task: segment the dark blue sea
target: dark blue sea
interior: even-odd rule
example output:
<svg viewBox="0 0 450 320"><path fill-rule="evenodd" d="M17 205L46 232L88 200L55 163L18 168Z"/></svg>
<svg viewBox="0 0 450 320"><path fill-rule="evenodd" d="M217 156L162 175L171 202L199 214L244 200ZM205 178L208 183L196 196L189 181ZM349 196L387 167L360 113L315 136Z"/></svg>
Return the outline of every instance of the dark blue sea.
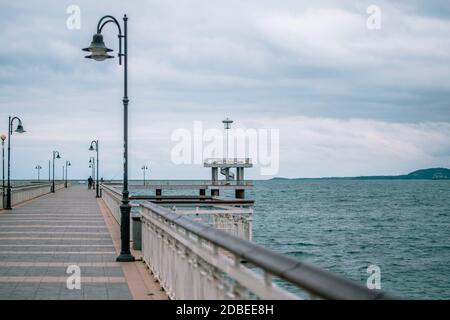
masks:
<svg viewBox="0 0 450 320"><path fill-rule="evenodd" d="M311 263L365 284L368 276L367 269L369 265L378 265L381 270L381 288L400 297L419 299L450 299L450 181L400 180L273 180L269 181L255 181L255 188L248 193L248 197L256 200L253 224L253 241L274 250Z"/></svg>

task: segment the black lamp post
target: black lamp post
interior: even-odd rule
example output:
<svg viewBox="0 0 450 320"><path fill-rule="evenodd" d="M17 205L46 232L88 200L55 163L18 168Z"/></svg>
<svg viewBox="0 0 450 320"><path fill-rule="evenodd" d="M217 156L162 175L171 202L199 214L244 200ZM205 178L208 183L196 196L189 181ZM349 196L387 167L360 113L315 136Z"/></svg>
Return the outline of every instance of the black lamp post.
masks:
<svg viewBox="0 0 450 320"><path fill-rule="evenodd" d="M5 206L5 193L6 189L5 182L5 155L4 146L6 138L6 135L2 134L0 137L2 146L2 210Z"/></svg>
<svg viewBox="0 0 450 320"><path fill-rule="evenodd" d="M94 183L92 187L95 191L96 187L95 186L95 157L90 157L89 164L90 164L89 167L90 168L92 169L91 177L94 179Z"/></svg>
<svg viewBox="0 0 450 320"><path fill-rule="evenodd" d="M123 166L124 170L123 177L123 182L122 203L120 207L121 211L121 251L116 260L120 262L128 262L136 260L130 251L130 217L131 207L129 203L128 178L128 105L129 101L128 96L127 74L128 70L127 59L127 22L128 18L125 14L123 18L124 32L122 35L122 29L117 19L110 15L106 15L98 21L96 34L94 34L93 39L89 47L82 50L92 53L85 58L93 59L97 61L113 58L114 57L107 53L113 50L106 47L103 41L103 37L101 33L104 26L109 23L113 23L118 27L119 49L118 57L120 66L122 63L122 56L124 60L124 94L123 98L124 124L124 159ZM124 49L122 53L122 42Z"/></svg>
<svg viewBox="0 0 450 320"><path fill-rule="evenodd" d="M89 150L90 151L96 151L97 160L96 171L96 197L98 198L100 197L99 192L99 141L97 140L93 140L91 143ZM94 145L95 143L95 147L94 149Z"/></svg>
<svg viewBox="0 0 450 320"><path fill-rule="evenodd" d="M146 170L148 170L148 166L147 165L143 165L141 169L143 170L143 183L145 187L146 181Z"/></svg>
<svg viewBox="0 0 450 320"><path fill-rule="evenodd" d="M70 161L66 161L65 170L65 188L69 187L68 186L68 166L72 166L71 165Z"/></svg>
<svg viewBox="0 0 450 320"><path fill-rule="evenodd" d="M53 176L52 182L52 186L51 191L53 194L55 191L55 159L60 159L61 157L59 152L57 151L53 151L53 168L52 172L53 172L52 176Z"/></svg>
<svg viewBox="0 0 450 320"><path fill-rule="evenodd" d="M9 116L8 135L8 176L7 191L6 208L4 209L10 210L12 209L11 204L11 192L10 171L10 163L11 157L10 153L11 149L11 136L13 133L13 125L15 120L17 120L18 124L16 129L15 132L18 133L24 133L25 131L23 127L21 119L17 117L13 117Z"/></svg>
<svg viewBox="0 0 450 320"><path fill-rule="evenodd" d="M42 166L38 165L34 168L37 170L38 174L38 181L40 181L40 171L42 168Z"/></svg>

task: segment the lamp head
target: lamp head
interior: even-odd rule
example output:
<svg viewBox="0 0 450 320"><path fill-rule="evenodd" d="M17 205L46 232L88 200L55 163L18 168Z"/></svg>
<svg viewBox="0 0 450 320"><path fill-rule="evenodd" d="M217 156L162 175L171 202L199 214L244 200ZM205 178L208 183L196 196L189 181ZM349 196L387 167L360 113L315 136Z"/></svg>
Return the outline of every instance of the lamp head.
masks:
<svg viewBox="0 0 450 320"><path fill-rule="evenodd" d="M56 156L56 159L61 159L59 152Z"/></svg>
<svg viewBox="0 0 450 320"><path fill-rule="evenodd" d="M14 131L17 133L24 133L26 132L23 127L22 123L20 122L18 125L16 130Z"/></svg>
<svg viewBox="0 0 450 320"><path fill-rule="evenodd" d="M6 139L6 135L4 134L3 133L0 137L0 138L2 141L3 143Z"/></svg>
<svg viewBox="0 0 450 320"><path fill-rule="evenodd" d="M95 150L92 144L91 143L91 147L90 145L89 151L94 151Z"/></svg>
<svg viewBox="0 0 450 320"><path fill-rule="evenodd" d="M113 51L113 50L106 47L103 40L103 36L98 33L93 35L93 39L89 47L83 49L81 50L89 52L92 54L84 57L86 58L93 59L97 61L101 61L112 58L114 57L106 53L109 52Z"/></svg>
<svg viewBox="0 0 450 320"><path fill-rule="evenodd" d="M230 129L231 127L231 125L233 122L234 121L228 118L226 118L226 119L222 121L224 125L225 130L226 129Z"/></svg>

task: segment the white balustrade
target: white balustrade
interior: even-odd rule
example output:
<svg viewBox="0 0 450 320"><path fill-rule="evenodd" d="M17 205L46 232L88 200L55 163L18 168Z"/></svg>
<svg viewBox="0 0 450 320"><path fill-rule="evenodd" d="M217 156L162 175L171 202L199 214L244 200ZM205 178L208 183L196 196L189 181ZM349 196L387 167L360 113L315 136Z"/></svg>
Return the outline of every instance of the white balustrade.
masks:
<svg viewBox="0 0 450 320"><path fill-rule="evenodd" d="M40 184L24 185L16 186L11 188L11 205L14 206L41 196L42 196L51 192L51 183L38 183ZM3 191L0 191L0 209L6 205L6 194L7 192L5 188L5 196L3 195ZM64 188L64 183L55 183L55 190L59 190Z"/></svg>
<svg viewBox="0 0 450 320"><path fill-rule="evenodd" d="M122 197L122 195L118 190L111 186L107 186L103 183L101 187L102 189L102 197L104 201L108 207L116 221L120 226L120 220L121 215L120 208Z"/></svg>
<svg viewBox="0 0 450 320"><path fill-rule="evenodd" d="M141 209L142 233L142 252L144 260L171 299L252 299L256 298L267 299L298 299L298 297L279 287L275 283L265 281L263 276L241 264L239 257L221 247L211 243L190 232L182 227L167 220L151 208L159 207L152 204L142 204Z"/></svg>

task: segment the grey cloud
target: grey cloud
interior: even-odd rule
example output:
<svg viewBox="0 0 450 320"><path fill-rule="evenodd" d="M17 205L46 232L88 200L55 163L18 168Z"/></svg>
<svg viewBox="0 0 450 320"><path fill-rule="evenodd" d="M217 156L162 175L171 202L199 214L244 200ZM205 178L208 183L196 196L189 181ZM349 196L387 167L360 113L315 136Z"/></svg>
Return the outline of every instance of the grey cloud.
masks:
<svg viewBox="0 0 450 320"><path fill-rule="evenodd" d="M84 123L114 123L121 117L122 71L116 60L103 63L86 62L80 49L88 45L99 17L108 12L119 17L125 12L130 16L130 111L133 115L146 114L151 121L162 121L155 112L170 112L186 115L188 121L232 114L240 118L295 117L350 119L357 118L397 123L449 122L450 75L449 6L446 1L313 1L182 1L77 1L82 13L82 28L76 32L65 28L66 8L72 1L0 1L0 28L3 42L7 44L0 49L0 117L5 120L9 113L20 113L33 126L42 121L65 123L64 134L84 128ZM375 2L383 9L383 26L380 32L365 30L366 6ZM108 27L104 32L107 45L117 50L116 29ZM120 145L120 128L104 128L89 135L108 136L109 130L114 130ZM42 138L40 147L52 148L51 134L46 133ZM84 134L75 140L88 138Z"/></svg>

